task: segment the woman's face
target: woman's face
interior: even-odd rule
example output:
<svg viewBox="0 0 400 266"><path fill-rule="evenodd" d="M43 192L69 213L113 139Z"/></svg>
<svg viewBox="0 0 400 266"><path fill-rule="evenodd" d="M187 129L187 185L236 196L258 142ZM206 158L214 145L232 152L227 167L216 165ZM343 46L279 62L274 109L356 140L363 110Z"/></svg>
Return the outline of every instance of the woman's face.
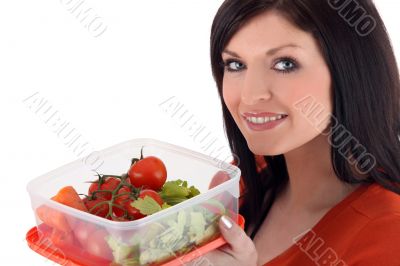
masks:
<svg viewBox="0 0 400 266"><path fill-rule="evenodd" d="M322 130L326 129L329 123L329 118L317 122L315 118L326 118L332 112L331 81L330 73L316 42L312 35L297 28L277 12L269 11L254 18L247 23L235 34L227 45L222 55L225 66L223 82L223 98L236 123L247 141L249 148L254 154L263 155L279 155L300 147L320 135ZM318 107L316 110L317 114L311 112L313 107Z"/></svg>

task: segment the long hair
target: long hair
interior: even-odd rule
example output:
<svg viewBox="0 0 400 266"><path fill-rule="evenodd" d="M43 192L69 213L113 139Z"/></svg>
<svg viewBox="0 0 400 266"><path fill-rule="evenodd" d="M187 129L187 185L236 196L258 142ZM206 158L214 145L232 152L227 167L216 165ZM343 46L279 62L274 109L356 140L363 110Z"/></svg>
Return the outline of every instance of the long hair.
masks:
<svg viewBox="0 0 400 266"><path fill-rule="evenodd" d="M269 211L276 196L289 180L284 155L264 156L267 166L263 171L257 173L254 154L250 151L244 138L227 108L222 95L222 86L224 72L222 52L232 37L247 21L268 10L276 10L297 27L306 32L311 33L316 40L332 77L333 107L331 124L339 124L350 132L354 139L341 146L331 145L331 158L333 169L340 180L347 183L378 183L390 190L400 194L400 143L399 139L400 127L400 89L399 74L394 53L384 24L372 0L347 1L343 0L226 0L219 9L213 21L210 40L212 73L217 86L222 106L224 126L232 153L238 158L244 184L246 189L243 198L243 203L239 210L246 220L246 230L252 228L250 238L254 237ZM343 150L351 154L356 163L364 165L365 156L360 156L360 146L372 156L374 164L362 178L354 173L353 164L343 154ZM337 130L332 132L331 139L337 141L343 134Z"/></svg>

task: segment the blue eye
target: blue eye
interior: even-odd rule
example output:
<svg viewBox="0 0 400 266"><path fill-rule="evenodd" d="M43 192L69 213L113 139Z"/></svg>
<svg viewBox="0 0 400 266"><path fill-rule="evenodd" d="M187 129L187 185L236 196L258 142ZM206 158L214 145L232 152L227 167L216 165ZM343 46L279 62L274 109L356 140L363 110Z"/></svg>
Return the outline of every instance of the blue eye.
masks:
<svg viewBox="0 0 400 266"><path fill-rule="evenodd" d="M297 65L294 59L288 58L282 58L274 65L274 69L280 72L284 73L288 73L296 70L297 69Z"/></svg>
<svg viewBox="0 0 400 266"><path fill-rule="evenodd" d="M284 73L288 73L297 70L298 68L297 64L295 59L287 57L288 58L282 58L278 60L275 64L273 68L279 72ZM246 68L245 64L241 63L242 62L235 60L231 59L229 60L228 60L222 64L225 70L229 72L239 72Z"/></svg>
<svg viewBox="0 0 400 266"><path fill-rule="evenodd" d="M224 68L229 72L238 72L245 68L245 65L242 63L238 61L232 60L227 60L224 64Z"/></svg>

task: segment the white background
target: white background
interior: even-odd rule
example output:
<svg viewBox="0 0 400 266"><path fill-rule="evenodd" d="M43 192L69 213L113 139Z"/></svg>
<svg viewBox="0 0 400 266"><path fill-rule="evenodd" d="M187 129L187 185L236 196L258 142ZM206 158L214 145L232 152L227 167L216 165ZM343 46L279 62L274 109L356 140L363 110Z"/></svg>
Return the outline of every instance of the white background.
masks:
<svg viewBox="0 0 400 266"><path fill-rule="evenodd" d="M25 234L35 223L26 186L31 179L76 159L76 154L53 132L54 128L45 121L44 116L34 112L24 100L35 93L44 99L60 119L67 122L94 150L100 150L120 142L134 138L149 137L169 142L205 153L203 147L189 136L176 119L166 114L159 104L171 97L182 103L186 111L205 126L221 145L228 147L223 130L222 119L217 91L211 73L209 58L209 36L212 19L222 1L177 0L129 1L103 1L85 0L84 5L98 15L107 28L103 34L96 38L68 9L67 0L26 1L1 1L0 6L0 100L1 129L0 148L1 164L0 199L1 204L0 251L0 264L5 265L49 265L53 264L30 250L25 243ZM398 27L398 13L400 2L391 0L376 0L377 4L385 21L396 51L397 57L400 58L400 33Z"/></svg>

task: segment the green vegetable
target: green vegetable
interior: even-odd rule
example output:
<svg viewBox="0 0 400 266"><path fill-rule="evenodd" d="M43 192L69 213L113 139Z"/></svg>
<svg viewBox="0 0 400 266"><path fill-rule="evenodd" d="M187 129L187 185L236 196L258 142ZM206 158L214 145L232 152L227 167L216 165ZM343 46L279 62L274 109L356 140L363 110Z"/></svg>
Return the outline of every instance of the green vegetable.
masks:
<svg viewBox="0 0 400 266"><path fill-rule="evenodd" d="M121 243L116 239L110 236L106 237L106 239L109 246L112 250L113 252L114 262L119 263L123 261L135 252L136 248L134 245L128 245Z"/></svg>
<svg viewBox="0 0 400 266"><path fill-rule="evenodd" d="M219 236L218 220L221 215L226 214L225 206L220 202L214 199L210 199L203 203L190 208L186 208L163 218L158 222L154 222L142 228L132 237L126 241L110 237L106 240L113 252L114 258L114 263L123 266L137 266L163 262L175 257L177 253L183 254L206 242ZM199 190L193 186L189 187L186 181L178 180L174 181L169 181L165 183L160 194L165 203L161 206L151 197L140 198L133 202L132 206L140 210L142 214L150 215L161 210L168 208L178 203L200 194Z"/></svg>
<svg viewBox="0 0 400 266"><path fill-rule="evenodd" d="M168 181L164 184L160 193L160 195L164 201L165 202L166 202L170 205L174 205L200 194L199 190L193 186L188 187L188 185L187 181L183 181L179 179L178 180L172 181Z"/></svg>
<svg viewBox="0 0 400 266"><path fill-rule="evenodd" d="M190 214L191 220L191 222L189 226L189 230L188 232L190 239L191 242L195 242L196 244L200 243L204 235L206 223L206 221L202 213L200 212L191 212Z"/></svg>
<svg viewBox="0 0 400 266"><path fill-rule="evenodd" d="M134 207L139 210L142 214L146 215L150 215L159 211L163 209L162 208L152 197L146 195L144 198L139 198L133 202L131 204L132 207Z"/></svg>
<svg viewBox="0 0 400 266"><path fill-rule="evenodd" d="M165 201L161 207L163 209L165 209L170 207L172 206L167 203Z"/></svg>

